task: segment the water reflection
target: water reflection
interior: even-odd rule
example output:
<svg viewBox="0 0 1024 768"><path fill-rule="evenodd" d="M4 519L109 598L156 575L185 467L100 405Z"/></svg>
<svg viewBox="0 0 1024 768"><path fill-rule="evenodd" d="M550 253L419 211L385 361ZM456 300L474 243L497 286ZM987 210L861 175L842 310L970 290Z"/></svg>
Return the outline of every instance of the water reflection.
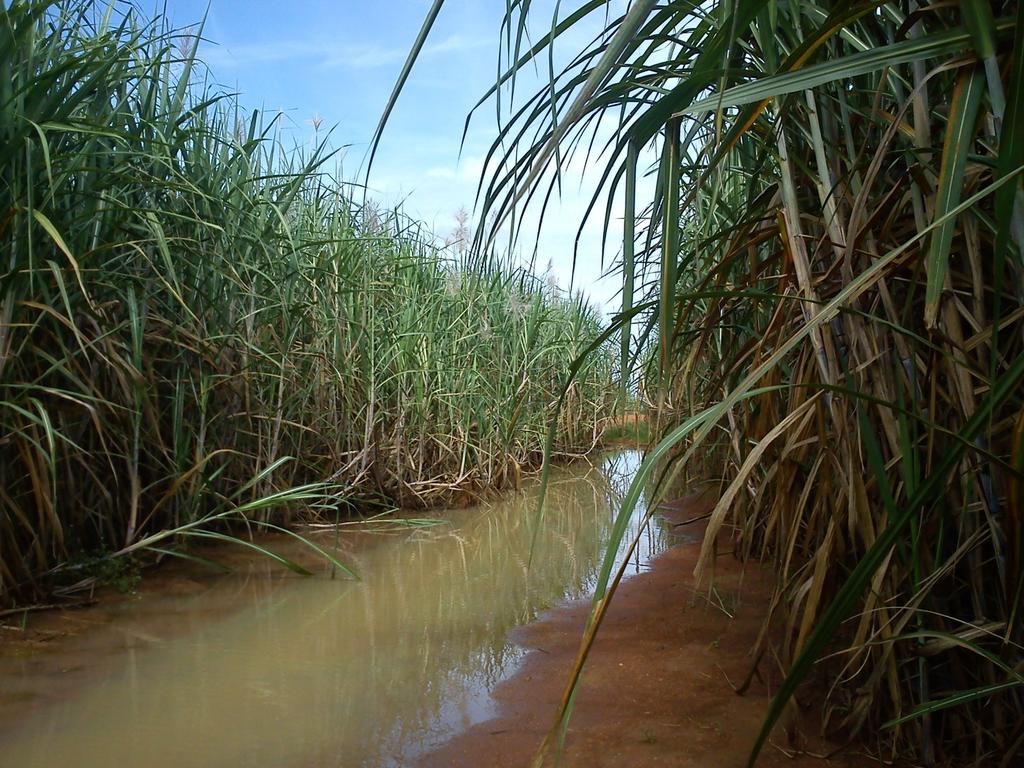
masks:
<svg viewBox="0 0 1024 768"><path fill-rule="evenodd" d="M87 634L77 650L79 661L92 667L91 679L64 698L0 728L0 766L34 767L136 765L182 768L193 766L340 766L394 764L469 725L494 715L488 691L512 670L523 652L507 640L508 631L563 599L583 597L591 589L615 511L640 458L632 452L608 458L599 469L574 468L555 472L536 538L535 486L475 509L449 513L450 525L413 531L349 554L356 562L363 582L281 579L260 570L187 595L160 595L127 605L107 626ZM0 697L44 691L68 661L0 659ZM663 534L655 525L646 531L639 550L637 566L663 548Z"/></svg>

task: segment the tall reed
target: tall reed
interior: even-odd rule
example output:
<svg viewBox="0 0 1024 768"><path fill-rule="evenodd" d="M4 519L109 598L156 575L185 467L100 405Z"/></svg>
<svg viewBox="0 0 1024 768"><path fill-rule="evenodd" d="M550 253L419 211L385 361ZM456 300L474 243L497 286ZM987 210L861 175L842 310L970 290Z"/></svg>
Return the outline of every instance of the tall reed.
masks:
<svg viewBox="0 0 1024 768"><path fill-rule="evenodd" d="M130 6L17 0L0 9L0 473L0 604L54 587L86 555L168 549L163 531L207 536L237 517L269 525L287 524L292 514L348 513L360 504L427 505L449 502L510 483L540 463L549 412L573 358L597 336L599 317L582 300L564 296L507 257L456 255L402 215L356 204L346 187L326 172L331 153L290 151L277 119L244 113L233 101L206 87L195 53L197 37L141 18ZM575 409L559 431L559 451L580 453L593 446L595 425L613 402L608 355L595 359L575 382Z"/></svg>
<svg viewBox="0 0 1024 768"><path fill-rule="evenodd" d="M673 474L709 455L718 455L722 497L708 528L699 573L706 575L717 532L731 530L741 553L773 562L778 583L769 618L783 638L773 653L758 642L759 665L779 657L787 673L751 760L791 699L824 690L823 723L830 731L876 739L880 749L931 765L948 759L1007 766L1024 755L1024 649L1021 480L1024 467L1024 273L1021 175L1024 153L1024 5L976 0L950 4L817 2L595 2L576 3L526 36L530 2L510 2L502 36L503 75L488 97L508 98L515 80L588 25L602 30L537 92L513 102L485 178L485 211L509 219L525 199L548 187L555 167L579 151L599 156L604 177L593 204L607 207L606 236L617 237L616 218L623 212L623 362L640 361L643 390L662 417L662 439L637 479L640 484L664 458Z"/></svg>

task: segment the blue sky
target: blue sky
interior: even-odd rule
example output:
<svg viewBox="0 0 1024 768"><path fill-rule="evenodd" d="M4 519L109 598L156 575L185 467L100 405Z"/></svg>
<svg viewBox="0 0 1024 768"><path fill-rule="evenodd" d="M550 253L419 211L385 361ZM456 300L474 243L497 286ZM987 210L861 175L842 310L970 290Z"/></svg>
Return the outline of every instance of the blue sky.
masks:
<svg viewBox="0 0 1024 768"><path fill-rule="evenodd" d="M208 64L216 83L239 93L243 106L284 112L295 142L314 142L313 119L322 117L321 134L330 128L333 146L347 145L342 166L347 178L355 177L379 117L429 7L429 0L296 0L286 3L257 0L211 0L199 56ZM447 0L387 129L370 179L371 195L389 207L398 204L442 237L453 229L455 212L461 207L472 209L483 158L497 131L493 104L481 108L459 153L465 115L495 81L504 0ZM538 265L543 270L550 261L561 286L568 287L572 261L572 242L586 202L577 182L566 185L564 198L550 214L541 235ZM600 280L599 221L595 220L583 240L575 281L595 302L611 307L619 279ZM207 0L166 0L166 14L178 28L199 21L207 9ZM554 3L535 0L534 31L546 31ZM559 49L566 52L600 30L600 17L587 29L581 29ZM531 83L527 78L523 92L530 92L547 77L544 72Z"/></svg>

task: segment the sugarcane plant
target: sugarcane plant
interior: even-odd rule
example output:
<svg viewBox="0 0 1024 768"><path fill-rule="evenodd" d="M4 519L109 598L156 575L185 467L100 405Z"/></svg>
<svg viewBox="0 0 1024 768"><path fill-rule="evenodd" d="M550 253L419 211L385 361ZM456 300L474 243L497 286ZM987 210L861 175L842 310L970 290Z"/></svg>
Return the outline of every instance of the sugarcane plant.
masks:
<svg viewBox="0 0 1024 768"><path fill-rule="evenodd" d="M483 175L482 211L500 224L516 223L528 204L543 205L574 154L602 170L591 204L606 211L603 236L618 247L623 309L605 335L621 335L621 369L658 411L661 442L649 453L622 512L625 521L645 481L671 478L716 457L722 492L705 535L698 575L707 579L716 536L732 536L741 555L773 564L777 589L755 657L763 668L778 657L785 674L750 760L754 761L787 704L801 699L821 706L827 732L871 740L880 752L930 763L953 759L1008 766L1024 754L1021 480L1024 467L1024 197L1024 8L1017 2L849 2L592 0L540 10L527 0L509 2L498 45L501 75L481 102L499 100L503 119ZM612 542L595 598L591 627L599 625L613 583ZM564 720L592 632L588 632L563 708ZM533 90L521 84L537 71L549 72ZM437 0L423 29L427 32L444 2Z"/></svg>
<svg viewBox="0 0 1024 768"><path fill-rule="evenodd" d="M292 146L282 117L246 110L218 87L196 56L203 26L179 31L128 6L78 0L14 0L0 11L0 605L91 582L96 562L179 553L191 537L245 539L254 527L277 530L310 518L466 501L540 467L549 412L575 353L599 334L599 314L585 302L551 287L512 255L458 253L399 211L384 211L345 181L326 134L315 147ZM591 423L615 403L611 356L603 355L577 377L575 415L559 429L558 450L569 456L593 447Z"/></svg>

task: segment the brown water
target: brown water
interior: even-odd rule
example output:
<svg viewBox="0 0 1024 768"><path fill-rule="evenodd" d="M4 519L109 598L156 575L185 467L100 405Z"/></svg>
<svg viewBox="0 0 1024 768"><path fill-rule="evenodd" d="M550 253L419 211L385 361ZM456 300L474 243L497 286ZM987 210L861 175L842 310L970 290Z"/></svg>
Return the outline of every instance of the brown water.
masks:
<svg viewBox="0 0 1024 768"><path fill-rule="evenodd" d="M525 651L510 641L507 632L563 600L585 597L591 590L617 504L640 459L628 451L606 460L600 467L559 470L552 478L546 509L534 538L536 486L480 507L443 514L445 525L359 540L342 553L357 568L362 581L331 580L326 574L301 579L258 561L231 575L181 580L176 588L81 613L80 621L96 625L41 652L0 655L0 764L3 768L218 767L280 768L394 765L495 714L489 692L514 670ZM663 549L665 535L657 525L644 530L635 568Z"/></svg>

